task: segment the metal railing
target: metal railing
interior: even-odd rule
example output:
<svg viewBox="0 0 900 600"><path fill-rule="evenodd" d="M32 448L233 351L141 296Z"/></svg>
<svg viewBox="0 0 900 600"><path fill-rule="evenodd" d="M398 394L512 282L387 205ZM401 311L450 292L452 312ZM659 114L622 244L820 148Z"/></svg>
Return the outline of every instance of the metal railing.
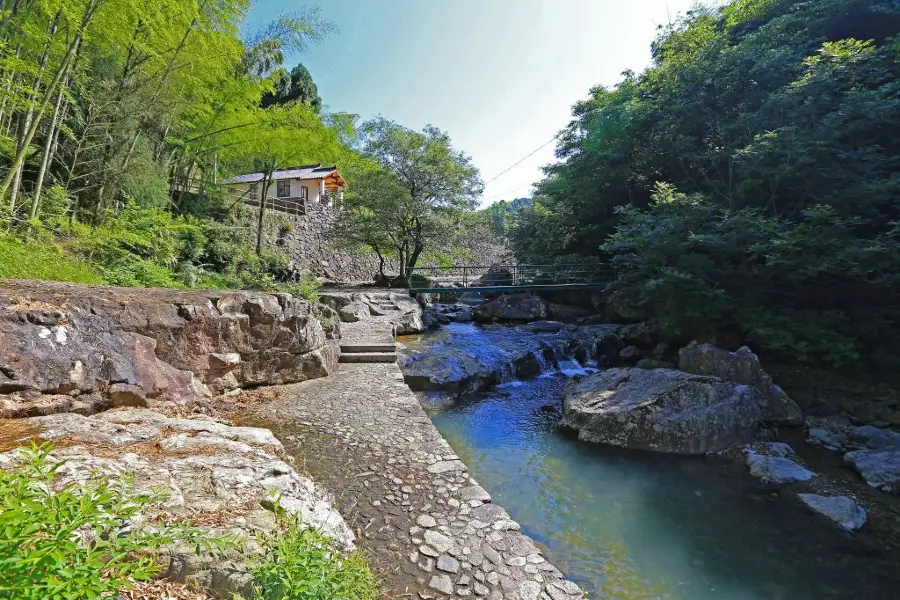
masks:
<svg viewBox="0 0 900 600"><path fill-rule="evenodd" d="M552 285L593 285L607 283L613 278L613 272L607 265L597 264L559 264L555 265L463 265L419 267L412 269L411 287L415 289L434 288L475 288L520 287Z"/></svg>
<svg viewBox="0 0 900 600"><path fill-rule="evenodd" d="M265 206L266 209L278 211L290 214L302 216L306 214L306 199L299 197L270 197L266 197ZM248 206L255 207L259 207L259 199L250 196L242 197L243 203Z"/></svg>

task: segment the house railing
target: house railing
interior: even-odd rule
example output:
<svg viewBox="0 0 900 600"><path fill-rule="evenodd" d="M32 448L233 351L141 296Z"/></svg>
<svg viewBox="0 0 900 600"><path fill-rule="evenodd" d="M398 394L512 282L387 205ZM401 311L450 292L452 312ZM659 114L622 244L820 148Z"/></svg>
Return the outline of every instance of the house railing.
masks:
<svg viewBox="0 0 900 600"><path fill-rule="evenodd" d="M273 197L271 196L266 198L265 205L265 209L272 210L300 216L306 215L306 199L301 197ZM245 205L253 207L259 207L260 203L258 197L246 196L241 199Z"/></svg>

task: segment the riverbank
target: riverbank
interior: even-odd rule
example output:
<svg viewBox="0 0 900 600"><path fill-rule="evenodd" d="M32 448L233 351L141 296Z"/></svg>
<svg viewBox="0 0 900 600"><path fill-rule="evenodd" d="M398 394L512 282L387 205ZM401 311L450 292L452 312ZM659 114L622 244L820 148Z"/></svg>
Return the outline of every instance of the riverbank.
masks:
<svg viewBox="0 0 900 600"><path fill-rule="evenodd" d="M334 494L337 508L357 534L357 544L369 553L386 596L427 599L470 596L527 600L581 598L581 590L542 557L541 552L503 508L494 503L433 425L406 384L398 366L391 364L347 364L329 378L273 389L274 400L255 407L241 420L243 424L270 428L298 461L298 467Z"/></svg>
<svg viewBox="0 0 900 600"><path fill-rule="evenodd" d="M545 550L547 558L592 595L617 600L668 598L672 600L796 600L859 597L889 597L900 582L893 566L900 556L896 543L897 498L869 487L843 463L839 455L807 443L805 429L784 426L762 430L759 436L790 442L798 454L793 459L818 473L811 481L776 485L763 482L750 474L740 445L720 455L690 457L623 449L582 442L558 427L567 382L598 367L585 360L580 374L574 357L562 355L544 365L543 372L516 377L514 369L499 364L504 356L512 361L545 348L549 342L520 327L453 325L434 335L401 338L415 374L428 363L441 375L448 390L417 394L440 432L495 497ZM850 534L801 503L798 493L851 496L864 506L870 518L862 530ZM476 373L501 385L457 391L457 373ZM578 354L580 345L567 344L568 331L549 345ZM478 360L483 368L455 368ZM490 344L505 335L495 351Z"/></svg>

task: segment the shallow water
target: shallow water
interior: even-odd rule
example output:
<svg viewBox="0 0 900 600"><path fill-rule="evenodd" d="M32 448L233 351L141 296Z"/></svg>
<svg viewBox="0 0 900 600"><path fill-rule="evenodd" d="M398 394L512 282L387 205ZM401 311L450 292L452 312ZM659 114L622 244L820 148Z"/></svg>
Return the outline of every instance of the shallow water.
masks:
<svg viewBox="0 0 900 600"><path fill-rule="evenodd" d="M715 458L691 458L623 451L582 443L555 429L561 396L568 377L551 369L542 376L528 381L512 381L486 392L456 398L443 393L423 394L420 399L439 430L464 460L476 478L546 552L549 559L595 598L615 600L742 600L883 599L900 598L900 566L897 555L881 550L875 539L864 531L852 536L811 515L786 491L782 497L763 489L733 462ZM427 351L428 341L409 340L408 352ZM457 328L456 334L477 337L480 333ZM570 364L564 365L571 373L579 370Z"/></svg>

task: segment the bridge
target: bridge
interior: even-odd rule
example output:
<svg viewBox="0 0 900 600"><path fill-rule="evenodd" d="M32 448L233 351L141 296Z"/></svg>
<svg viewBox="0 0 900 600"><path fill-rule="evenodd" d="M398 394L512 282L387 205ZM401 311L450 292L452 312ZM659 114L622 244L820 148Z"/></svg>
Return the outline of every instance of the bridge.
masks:
<svg viewBox="0 0 900 600"><path fill-rule="evenodd" d="M553 291L599 289L605 287L614 277L612 270L606 265L594 264L560 264L556 265L464 265L419 267L412 269L410 293L443 293L460 292L483 293L515 293L529 291Z"/></svg>

